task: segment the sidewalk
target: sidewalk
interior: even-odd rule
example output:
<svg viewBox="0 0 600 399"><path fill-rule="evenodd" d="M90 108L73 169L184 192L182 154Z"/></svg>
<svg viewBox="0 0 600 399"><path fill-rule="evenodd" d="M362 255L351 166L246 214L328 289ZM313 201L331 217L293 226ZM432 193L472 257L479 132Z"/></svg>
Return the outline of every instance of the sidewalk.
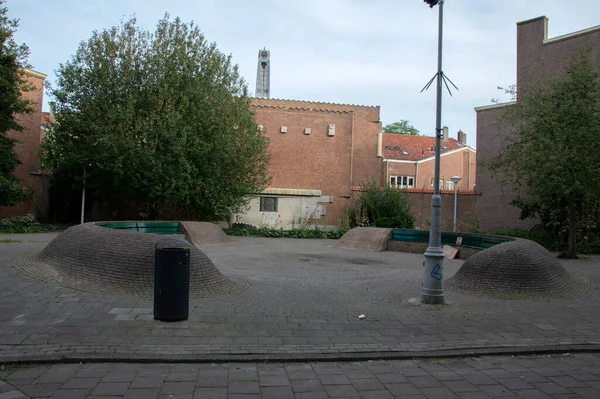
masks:
<svg viewBox="0 0 600 399"><path fill-rule="evenodd" d="M354 360L457 356L476 354L589 351L600 350L600 300L597 294L584 298L543 302L502 300L463 295L446 291L446 306L419 305L423 255L392 252L373 253L330 248L333 241L236 237L237 245L207 247L203 249L223 274L249 283L249 287L239 294L191 300L189 321L166 323L153 320L151 301L125 296L96 294L59 287L26 277L10 266L14 259L42 249L54 234L1 236L20 241L0 244L0 363L96 361L195 362ZM591 279L597 287L600 282L600 257L561 262L568 269ZM449 278L463 262L448 259L445 263L445 278Z"/></svg>
<svg viewBox="0 0 600 399"><path fill-rule="evenodd" d="M48 397L64 399L87 398L92 399L121 397L136 399L215 399L219 398L244 399L258 398L277 399L292 398L303 399L342 398L384 399L392 398L433 399L538 398L600 398L600 354L585 354L424 360L397 360L387 361L267 364L263 363L201 364L71 364L39 365L28 367L9 366L0 372L0 398Z"/></svg>

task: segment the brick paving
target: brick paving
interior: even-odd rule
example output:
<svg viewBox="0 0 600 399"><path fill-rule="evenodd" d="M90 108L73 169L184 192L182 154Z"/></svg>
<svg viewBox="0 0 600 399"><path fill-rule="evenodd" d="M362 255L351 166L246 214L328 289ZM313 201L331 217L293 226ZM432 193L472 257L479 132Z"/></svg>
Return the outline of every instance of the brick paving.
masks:
<svg viewBox="0 0 600 399"><path fill-rule="evenodd" d="M57 398L99 398L103 397L146 398L303 398L420 398L424 399L457 398L467 399L490 398L600 398L600 354L565 354L551 355L509 356L438 359L352 361L346 362L196 364L192 363L166 364L105 363L22 365L8 365L0 373L0 398L42 397Z"/></svg>
<svg viewBox="0 0 600 399"><path fill-rule="evenodd" d="M505 366L491 368L487 374L466 359L468 366L455 364L447 357L495 354L551 353L600 351L600 301L596 291L583 298L538 301L508 300L470 296L446 291L446 306L419 305L423 255L392 252L365 252L332 248L333 241L235 237L236 245L206 247L202 249L224 275L248 285L241 293L191 300L189 321L168 323L152 320L152 302L135 296L89 293L59 286L29 278L11 266L16 259L43 249L54 234L3 236L20 242L0 243L0 363L9 364L0 375L0 399L18 397L19 392L33 397L64 390L90 390L83 396L169 397L169 387L182 390L172 397L253 397L345 397L387 397L413 395L426 397L597 397L596 386L567 373L553 375L558 368L545 363L553 359L567 363L586 358L592 365L571 369L595 382L598 366L596 354L535 358L540 363L523 371L532 389L506 369L515 357L485 359L507 359ZM600 256L580 260L559 262L568 270L588 279L596 287L600 281ZM175 373L180 378L193 378L192 374L212 369L214 386L200 386L196 381L168 381L160 382L152 372L156 368L166 376ZM231 366L274 369L259 381L232 378ZM286 368L308 365L320 378L293 378ZM94 368L131 367L131 371L95 376L93 370L76 377L77 372ZM463 262L459 260L445 261L445 278L451 277ZM11 376L21 366L33 375L16 382ZM452 364L436 376L423 365ZM455 380L444 378L470 368L473 372ZM388 370L383 378L369 368L372 364ZM364 369L347 374L344 368L352 363ZM393 371L400 365L411 365L406 373ZM67 392L55 397L78 397L76 392ZM197 371L179 370L188 363L205 362L188 366ZM126 365L129 361L159 363ZM32 362L46 363L35 367L25 366ZM322 368L333 371L329 374L316 371ZM40 392L24 390L31 385ZM562 377L560 383L548 377ZM106 360L125 364L105 364ZM229 363L209 367L214 362ZM419 361L401 360L421 357ZM51 364L84 362L80 364Z"/></svg>

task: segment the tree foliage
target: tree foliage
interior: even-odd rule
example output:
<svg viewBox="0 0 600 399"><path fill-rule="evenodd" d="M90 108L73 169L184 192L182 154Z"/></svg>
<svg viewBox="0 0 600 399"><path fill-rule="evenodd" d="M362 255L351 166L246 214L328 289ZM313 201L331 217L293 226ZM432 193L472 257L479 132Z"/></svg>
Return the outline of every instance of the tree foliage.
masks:
<svg viewBox="0 0 600 399"><path fill-rule="evenodd" d="M139 28L134 17L108 30L93 32L91 38L81 44L71 60L61 65L57 71L57 85L49 91L55 101L56 121L43 146L45 160L54 171L62 176L63 185L73 184L63 177L69 175L80 187L85 177L85 185L111 206L119 204L144 206L151 218L157 217L161 208L172 205L190 217L202 220L217 220L242 209L247 203L251 195L261 191L268 183L268 140L258 127L250 107L246 84L229 56L222 54L213 43L209 43L196 25L183 23L178 17L172 21L167 13L152 33Z"/></svg>
<svg viewBox="0 0 600 399"><path fill-rule="evenodd" d="M492 170L504 176L508 187L513 186L517 194L513 204L521 208L523 217L539 217L545 229L559 235L564 234L567 238L568 248L564 255L575 258L577 234L592 229L598 230L597 224L600 208L600 153L597 149L600 144L600 75L588 57L581 56L573 60L562 78L552 81L549 86L537 89L530 88L524 93L520 93L516 104L507 108L504 119L512 128L504 150L490 165Z"/></svg>
<svg viewBox="0 0 600 399"><path fill-rule="evenodd" d="M408 135L419 135L419 131L414 127L406 120L402 120L400 121L385 125L382 129L384 133L388 133Z"/></svg>
<svg viewBox="0 0 600 399"><path fill-rule="evenodd" d="M29 101L22 98L22 92L29 90L30 88L23 76L23 68L29 67L27 60L29 50L25 44L18 45L14 40L13 36L18 26L18 20L7 18L8 9L4 6L4 0L0 0L0 206L13 206L30 198L31 190L22 186L20 181L14 175L14 170L21 163L14 152L14 146L18 140L8 136L9 131L23 131L16 118L18 114L26 113L31 111Z"/></svg>

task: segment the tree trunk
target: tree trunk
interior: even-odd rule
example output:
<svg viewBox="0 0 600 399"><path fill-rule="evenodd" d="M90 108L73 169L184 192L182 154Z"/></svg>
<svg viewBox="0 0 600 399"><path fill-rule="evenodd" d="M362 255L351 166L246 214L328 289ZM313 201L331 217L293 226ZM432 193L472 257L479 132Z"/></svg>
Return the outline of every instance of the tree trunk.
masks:
<svg viewBox="0 0 600 399"><path fill-rule="evenodd" d="M576 204L572 203L569 203L568 210L569 217L568 240L568 247L564 254L564 257L570 259L574 259L577 257L576 248L577 221L577 211Z"/></svg>
<svg viewBox="0 0 600 399"><path fill-rule="evenodd" d="M150 206L149 204L149 215L147 216L150 218L148 219L153 221L156 220L158 213L158 207L155 205L151 204Z"/></svg>

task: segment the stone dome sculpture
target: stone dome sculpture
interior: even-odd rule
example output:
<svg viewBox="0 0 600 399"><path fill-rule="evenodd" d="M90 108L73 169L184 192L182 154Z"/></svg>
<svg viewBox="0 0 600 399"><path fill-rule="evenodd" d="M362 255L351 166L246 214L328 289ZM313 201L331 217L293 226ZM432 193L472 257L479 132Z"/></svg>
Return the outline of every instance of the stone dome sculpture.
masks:
<svg viewBox="0 0 600 399"><path fill-rule="evenodd" d="M448 279L445 284L447 289L460 293L519 299L550 299L573 298L589 295L594 291L590 281L584 277L573 274L568 271L542 246L532 241L521 239L496 245L471 256L462 266L455 275Z"/></svg>
<svg viewBox="0 0 600 399"><path fill-rule="evenodd" d="M131 295L144 298L151 298L153 294L154 280L154 260L156 244L164 240L165 236L126 230L112 229L99 226L94 223L87 223L68 228L54 239L41 251L35 255L17 260L14 265L19 270L32 277L59 285L90 292ZM241 291L248 284L224 276L204 253L194 245L190 245L190 298L209 297Z"/></svg>

